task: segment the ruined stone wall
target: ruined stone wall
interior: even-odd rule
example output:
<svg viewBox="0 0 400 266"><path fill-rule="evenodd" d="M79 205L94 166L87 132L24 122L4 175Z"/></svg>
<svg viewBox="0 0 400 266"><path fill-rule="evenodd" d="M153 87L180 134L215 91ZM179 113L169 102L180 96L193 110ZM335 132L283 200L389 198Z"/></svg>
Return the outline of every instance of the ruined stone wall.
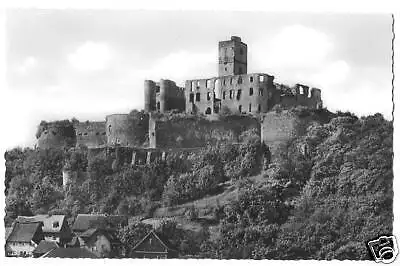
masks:
<svg viewBox="0 0 400 266"><path fill-rule="evenodd" d="M57 122L41 123L39 126L39 131L37 137L37 144L38 148L44 149L53 148L58 148L71 147L75 146L76 141L75 136L75 130L72 123L67 120L65 121Z"/></svg>
<svg viewBox="0 0 400 266"><path fill-rule="evenodd" d="M185 110L185 105L184 90L176 85L172 80L161 79L159 83L159 92L156 93L156 107L157 111L164 112L170 110L176 109L180 111Z"/></svg>
<svg viewBox="0 0 400 266"><path fill-rule="evenodd" d="M314 88L310 90L308 86L303 85L299 84L292 88L285 87L285 91L283 88L284 86L279 84L275 84L278 88L276 91L277 94L275 98L275 104L279 104L283 107L287 108L301 105L302 106L306 106L311 108L318 109L322 108L322 104L321 93L320 89Z"/></svg>
<svg viewBox="0 0 400 266"><path fill-rule="evenodd" d="M159 82L155 82L147 79L144 83L144 93L145 97L144 102L145 110L146 112L157 111L162 113L167 111L177 109L175 110L184 111L185 109L185 97L184 88L178 87L174 81L163 79L162 78Z"/></svg>
<svg viewBox="0 0 400 266"><path fill-rule="evenodd" d="M308 127L313 123L326 123L334 116L328 111L323 109L315 110L302 107L296 107L288 110L274 111L269 112L263 115L261 125L261 139L269 148L271 152L273 162L279 162L279 160L287 154L289 145L297 138L306 134Z"/></svg>
<svg viewBox="0 0 400 266"><path fill-rule="evenodd" d="M155 119L155 138L156 144L150 142L150 147L165 148L182 148L203 147L208 144L223 143L235 143L239 142L239 137L241 133L252 128L255 128L259 130L260 124L257 119L249 116L231 116L223 117L217 120L209 120L202 117L194 116L184 116L173 118L168 118L160 116L162 117L154 117L150 119Z"/></svg>
<svg viewBox="0 0 400 266"><path fill-rule="evenodd" d="M286 155L288 146L290 142L303 132L301 132L301 122L299 117L295 114L287 110L284 110L280 112L268 112L263 116L263 120L261 124L261 138L264 143L269 147L272 157L272 162L279 162L280 159Z"/></svg>
<svg viewBox="0 0 400 266"><path fill-rule="evenodd" d="M82 122L74 124L76 135L76 146L84 145L90 148L93 147L104 146L107 142L106 129L106 125L105 121L97 122L85 121L87 122Z"/></svg>
<svg viewBox="0 0 400 266"><path fill-rule="evenodd" d="M218 113L222 110L229 109L231 113L253 113L266 112L272 108L273 102L273 96L275 93L275 87L273 83L274 77L266 74L258 73L253 74L217 77L206 79L188 80L185 85L186 97L186 112L193 114L209 114Z"/></svg>
<svg viewBox="0 0 400 266"><path fill-rule="evenodd" d="M144 83L144 110L147 112L155 111L156 109L156 96L157 86L159 91L159 86L154 81L150 80L145 80Z"/></svg>
<svg viewBox="0 0 400 266"><path fill-rule="evenodd" d="M124 114L116 114L110 115L106 117L106 130L107 144L109 145L132 146L130 147L141 146L146 145L148 141L148 127L149 123L148 120L148 114L137 112L138 113Z"/></svg>

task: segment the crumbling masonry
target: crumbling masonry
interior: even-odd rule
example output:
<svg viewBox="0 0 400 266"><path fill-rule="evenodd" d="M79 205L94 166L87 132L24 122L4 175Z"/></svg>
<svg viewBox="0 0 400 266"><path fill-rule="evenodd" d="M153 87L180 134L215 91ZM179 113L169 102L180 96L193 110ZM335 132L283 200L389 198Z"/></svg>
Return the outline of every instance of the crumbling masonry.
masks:
<svg viewBox="0 0 400 266"><path fill-rule="evenodd" d="M274 82L274 76L263 73L247 73L247 46L240 37L232 36L230 40L218 42L218 76L202 79L186 80L184 88L177 86L174 81L162 79L158 82L148 80L144 80L144 111L135 117L130 114L113 114L106 116L106 121L78 123L74 123L75 141L72 146L86 146L90 149L107 149L111 147L128 147L133 150L132 163L152 161L154 156L164 159L170 153L185 151L188 152L208 144L221 143L236 143L240 134L244 131L254 128L259 130L263 141L270 143L274 141L276 133L280 130L275 128L275 124L267 119L260 121L252 115L260 113L267 117L270 110L276 105L287 107L301 105L316 109L322 109L321 90L297 83L293 88ZM71 133L67 136L63 130L49 123L47 128L38 137L38 148L61 148L66 146L71 147ZM172 111L188 114L178 119L170 121L154 114ZM238 114L236 120L213 119L213 114ZM203 119L197 120L192 118L200 114L205 115L211 120ZM278 117L274 120L286 123L284 119Z"/></svg>

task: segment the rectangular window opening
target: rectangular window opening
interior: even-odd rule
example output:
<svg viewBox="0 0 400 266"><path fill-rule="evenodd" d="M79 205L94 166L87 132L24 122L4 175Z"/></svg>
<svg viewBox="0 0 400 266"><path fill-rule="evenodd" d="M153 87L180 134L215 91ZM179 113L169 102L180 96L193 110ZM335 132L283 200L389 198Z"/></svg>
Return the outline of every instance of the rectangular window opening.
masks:
<svg viewBox="0 0 400 266"><path fill-rule="evenodd" d="M241 94L241 90L240 88L237 92L236 98L238 99L236 100L240 100Z"/></svg>
<svg viewBox="0 0 400 266"><path fill-rule="evenodd" d="M200 100L200 93L196 93L196 101L199 102Z"/></svg>

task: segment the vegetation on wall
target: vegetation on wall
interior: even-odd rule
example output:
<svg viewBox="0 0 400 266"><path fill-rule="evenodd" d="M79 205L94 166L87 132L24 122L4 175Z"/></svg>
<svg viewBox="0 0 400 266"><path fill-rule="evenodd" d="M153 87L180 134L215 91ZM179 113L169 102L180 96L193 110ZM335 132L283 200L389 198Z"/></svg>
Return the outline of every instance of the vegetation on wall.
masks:
<svg viewBox="0 0 400 266"><path fill-rule="evenodd" d="M154 210L162 206L177 208L186 204L185 211L181 218L191 223L199 223L203 225L201 239L173 223L166 223L158 229L174 243L181 254L207 258L298 259L370 259L364 242L383 234L391 234L393 217L392 124L379 114L359 118L352 114L339 112L335 114L326 113L326 123L320 119L306 128L304 135L298 136L287 144L287 150L278 165L268 160L268 147L262 144L257 129L248 130L239 135L240 144L219 143L186 156L178 153L169 155L166 161L156 161L148 165L131 165L123 152L116 167L116 155L107 156L101 152L88 156L88 149L78 148L67 151L56 149L13 149L6 152L6 173L5 178L6 192L6 225L10 225L17 216L44 213L61 213L73 217L77 214L97 212L135 216L152 217ZM202 217L195 200L221 196L227 186L237 187L237 197L223 204L216 204L212 217ZM138 222L119 229L119 237L128 254L137 241L152 228ZM78 173L76 181L63 192L61 172L66 160L70 165L70 169ZM299 108L293 111L299 116L312 117L314 111ZM209 234L208 218L218 234Z"/></svg>

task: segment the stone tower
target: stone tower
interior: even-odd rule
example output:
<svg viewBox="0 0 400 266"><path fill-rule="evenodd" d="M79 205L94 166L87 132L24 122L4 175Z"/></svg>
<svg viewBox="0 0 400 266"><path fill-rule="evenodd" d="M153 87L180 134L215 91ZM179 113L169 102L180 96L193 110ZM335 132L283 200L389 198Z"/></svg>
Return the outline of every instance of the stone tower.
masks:
<svg viewBox="0 0 400 266"><path fill-rule="evenodd" d="M245 43L241 42L241 38L236 36L232 36L231 40L219 42L219 54L218 75L221 76L236 75L247 74L247 46Z"/></svg>
<svg viewBox="0 0 400 266"><path fill-rule="evenodd" d="M77 172L73 170L69 161L66 161L62 169L63 187L63 188L65 191L69 189L69 185L74 182L76 182L77 174Z"/></svg>

